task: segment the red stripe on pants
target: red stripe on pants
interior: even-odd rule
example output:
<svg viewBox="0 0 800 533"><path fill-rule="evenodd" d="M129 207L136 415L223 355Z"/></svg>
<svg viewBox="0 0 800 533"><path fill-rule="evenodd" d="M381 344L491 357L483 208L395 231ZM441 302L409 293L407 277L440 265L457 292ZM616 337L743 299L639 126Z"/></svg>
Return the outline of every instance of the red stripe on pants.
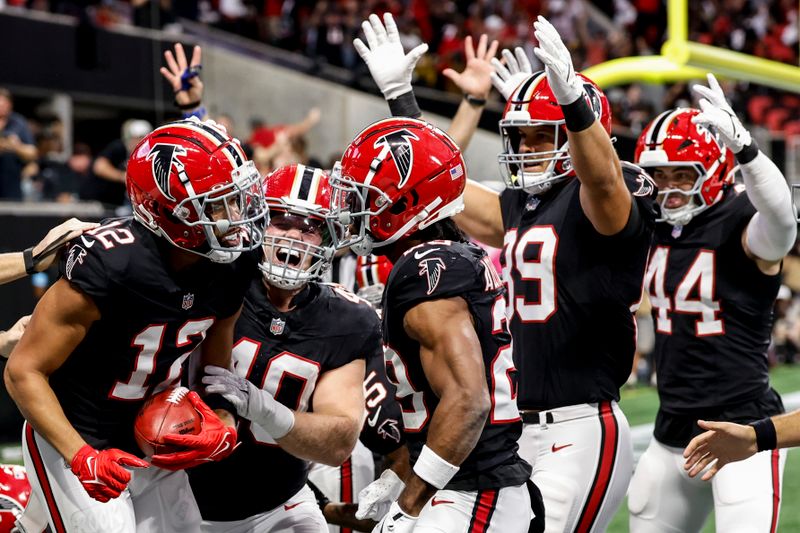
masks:
<svg viewBox="0 0 800 533"><path fill-rule="evenodd" d="M52 520L53 527L55 528L55 533L65 533L66 529L56 503L55 499L45 467L35 439L34 431L30 425L25 423L25 436L29 453L33 462L36 475L45 497L47 508Z"/></svg>
<svg viewBox="0 0 800 533"><path fill-rule="evenodd" d="M600 510L609 486L615 462L618 442L618 425L610 402L599 402L599 415L601 426L601 443L597 471L588 498L585 504L575 531L579 533L585 533L591 530Z"/></svg>
<svg viewBox="0 0 800 533"><path fill-rule="evenodd" d="M772 516L770 529L770 533L775 533L777 529L777 525L779 516L780 504L780 468L779 470L780 455L778 450L772 450L771 455L772 489L773 487L773 499Z"/></svg>
<svg viewBox="0 0 800 533"><path fill-rule="evenodd" d="M479 492L478 501L474 510L469 533L484 533L488 530L489 520L496 504L497 494L497 490L488 490Z"/></svg>
<svg viewBox="0 0 800 533"><path fill-rule="evenodd" d="M340 470L340 491L341 501L344 503L353 503L354 498L353 494L352 475L352 459L348 457L342 464ZM340 528L341 533L352 533L352 529L343 527Z"/></svg>

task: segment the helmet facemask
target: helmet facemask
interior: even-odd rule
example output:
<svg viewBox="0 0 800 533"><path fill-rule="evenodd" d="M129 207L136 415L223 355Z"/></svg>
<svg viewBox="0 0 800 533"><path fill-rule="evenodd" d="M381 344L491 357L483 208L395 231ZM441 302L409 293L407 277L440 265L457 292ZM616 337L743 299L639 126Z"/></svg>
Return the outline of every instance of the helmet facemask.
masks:
<svg viewBox="0 0 800 533"><path fill-rule="evenodd" d="M197 249L181 248L194 253L205 256L215 262L230 263L237 259L242 252L256 249L262 243L264 219L268 219L268 211L259 174L253 162L248 161L232 171L230 183L216 187L204 193L195 193L191 182L187 179L184 183L188 196L175 207L171 214L178 220L189 227L198 228L203 232L207 245Z"/></svg>
<svg viewBox="0 0 800 533"><path fill-rule="evenodd" d="M311 213L307 211L287 206L278 207L270 202L272 208L270 222L263 239L263 259L259 266L265 279L269 284L282 289L291 290L297 289L311 281L319 280L330 267L335 253L332 235L342 236L343 232L342 227L331 223L327 220L324 213ZM294 236L289 235L294 230Z"/></svg>
<svg viewBox="0 0 800 533"><path fill-rule="evenodd" d="M542 121L530 119L526 112L507 112L506 117L500 121L499 126L504 149L498 156L502 178L508 188L525 190L532 194L539 194L546 191L555 183L571 175L572 168L563 120L557 121ZM553 138L554 150L534 152L522 152L522 136L518 129L522 127L548 127L554 130ZM544 170L537 171L525 170L525 167L544 163Z"/></svg>
<svg viewBox="0 0 800 533"><path fill-rule="evenodd" d="M344 229L341 238L335 236L336 232L331 232L334 237L334 245L336 249L349 247L358 255L369 255L377 244L384 245L399 239L399 234L393 239L379 243L375 243L371 235L367 232L370 222L370 217L379 215L392 205L388 195L378 188L366 183L360 183L348 177L342 175L340 162L336 162L330 178L331 192L331 212L328 218L329 224L340 224ZM370 208L370 196L375 198L376 210Z"/></svg>

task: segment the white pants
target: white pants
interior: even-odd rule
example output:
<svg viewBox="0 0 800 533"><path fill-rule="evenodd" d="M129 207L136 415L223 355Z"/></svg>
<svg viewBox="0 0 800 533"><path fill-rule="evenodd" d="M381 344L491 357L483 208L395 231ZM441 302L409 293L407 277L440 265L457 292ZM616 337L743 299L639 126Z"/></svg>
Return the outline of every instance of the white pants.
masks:
<svg viewBox="0 0 800 533"><path fill-rule="evenodd" d="M220 522L202 521L201 533L265 533L269 532L304 533L325 533L327 529L327 524L317 504L314 494L309 487L305 486L282 505L270 511L252 516L242 520L230 522Z"/></svg>
<svg viewBox="0 0 800 533"><path fill-rule="evenodd" d="M539 424L525 423L519 443L519 455L533 466L532 479L541 491L544 502L546 533L605 531L625 496L633 469L633 455L628 422L615 401L562 407L539 413Z"/></svg>
<svg viewBox="0 0 800 533"><path fill-rule="evenodd" d="M375 479L374 464L372 453L358 440L351 456L340 467L335 467L314 463L309 472L309 480L321 490L332 502L357 503L357 496L359 492ZM352 529L329 525L329 533L351 533Z"/></svg>
<svg viewBox="0 0 800 533"><path fill-rule="evenodd" d="M103 504L90 497L61 455L26 423L23 429L23 458L32 488L31 498L19 522L26 533L40 533L48 523L53 533L148 533L152 532L193 533L199 532L200 516L184 471L173 472L153 467L132 470L132 478L127 489L117 498Z"/></svg>
<svg viewBox="0 0 800 533"><path fill-rule="evenodd" d="M507 487L495 490L467 491L439 490L421 511L414 529L414 533L527 533L532 516L530 499L527 487L525 484L515 487Z"/></svg>
<svg viewBox="0 0 800 533"><path fill-rule="evenodd" d="M721 533L773 533L777 530L783 474L786 458L786 450L759 453L744 461L729 464L720 470L710 482L702 481L699 477L689 478L684 468L683 449L665 446L654 439L640 459L631 484L628 504L630 513L630 533L680 532L689 533L700 531L711 511L715 512L716 530Z"/></svg>

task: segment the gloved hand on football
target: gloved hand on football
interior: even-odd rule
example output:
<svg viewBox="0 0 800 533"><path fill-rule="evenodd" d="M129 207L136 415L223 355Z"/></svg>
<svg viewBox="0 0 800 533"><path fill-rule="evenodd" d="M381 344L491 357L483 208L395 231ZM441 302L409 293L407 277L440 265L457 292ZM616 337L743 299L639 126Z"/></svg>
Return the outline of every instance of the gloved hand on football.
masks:
<svg viewBox="0 0 800 533"><path fill-rule="evenodd" d="M235 427L226 426L213 410L205 404L196 392L192 391L186 396L202 417L201 432L196 435L164 435L163 440L164 444L180 447L181 451L165 454L158 454L151 457L152 464L158 467L170 470L181 470L201 465L209 462L222 460L233 452L236 446L237 434Z"/></svg>
<svg viewBox="0 0 800 533"><path fill-rule="evenodd" d="M294 425L294 413L287 407L280 403L268 392L259 388L248 380L224 368L209 365L205 367L206 376L202 379L208 393L215 393L220 394L235 406L239 415L261 426L272 437L277 440L283 437L290 432Z"/></svg>

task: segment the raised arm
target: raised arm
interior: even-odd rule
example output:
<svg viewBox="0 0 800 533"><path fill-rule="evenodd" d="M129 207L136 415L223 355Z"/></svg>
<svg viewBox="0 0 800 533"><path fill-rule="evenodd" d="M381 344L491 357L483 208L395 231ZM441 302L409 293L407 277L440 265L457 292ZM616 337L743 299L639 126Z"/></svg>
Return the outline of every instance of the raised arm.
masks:
<svg viewBox="0 0 800 533"><path fill-rule="evenodd" d="M784 176L775 164L760 150L727 101L721 88L713 74L708 74L708 86L694 85L693 90L701 98L699 103L703 112L693 118L693 122L716 129L723 141L735 154L746 188L746 194L757 211L743 232L742 241L745 251L756 263L762 272L773 276L779 272L781 262L794 244L797 234L797 225L791 192Z"/></svg>
<svg viewBox="0 0 800 533"><path fill-rule="evenodd" d="M177 42L174 46L174 52L167 49L164 53L166 66L160 68L160 72L171 86L175 96L175 103L185 116L192 115L201 120L206 120L208 116L206 109L202 104L204 86L199 75L202 69L202 51L199 45L194 46L191 62L188 62L183 46Z"/></svg>
<svg viewBox="0 0 800 533"><path fill-rule="evenodd" d="M628 222L632 203L631 195L624 182L621 165L608 134L597 119L588 102L583 80L575 73L570 54L554 27L540 15L534 26L534 33L540 44L533 51L545 65L548 82L564 114L571 161L576 174L581 183L580 198L582 209L596 230L602 235L613 235L622 230Z"/></svg>

